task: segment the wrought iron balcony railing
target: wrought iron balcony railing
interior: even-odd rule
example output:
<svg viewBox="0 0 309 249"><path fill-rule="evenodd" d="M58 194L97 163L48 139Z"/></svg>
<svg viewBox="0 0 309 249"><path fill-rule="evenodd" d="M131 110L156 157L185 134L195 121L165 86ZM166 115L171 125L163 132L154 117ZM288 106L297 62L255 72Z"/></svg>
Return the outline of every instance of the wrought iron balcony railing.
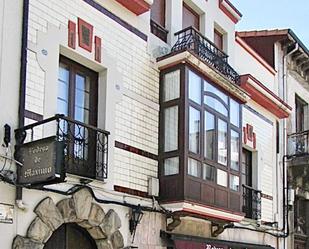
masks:
<svg viewBox="0 0 309 249"><path fill-rule="evenodd" d="M36 141L40 139L54 136L56 140L64 143L64 162L65 172L68 173L92 179L103 180L107 178L108 168L108 140L109 132L102 130L98 128L69 118L63 115L54 115L56 116L23 127L19 129L15 130L15 135L17 144L22 144L25 142L29 142Z"/></svg>
<svg viewBox="0 0 309 249"><path fill-rule="evenodd" d="M245 217L248 218L252 219L257 220L261 219L261 191L255 189L251 187L246 185L242 185L243 187L243 212L245 213Z"/></svg>
<svg viewBox="0 0 309 249"><path fill-rule="evenodd" d="M240 77L238 73L228 64L227 60L228 56L224 52L217 48L215 44L209 40L193 27L189 27L174 34L177 36L177 40L175 44L172 48L171 52L175 52L189 50L196 54L197 56L207 64L214 68L234 83L239 85L240 81Z"/></svg>
<svg viewBox="0 0 309 249"><path fill-rule="evenodd" d="M288 155L289 157L293 157L296 156L296 157L300 156L304 156L309 155L309 130L306 131L295 133L288 135Z"/></svg>

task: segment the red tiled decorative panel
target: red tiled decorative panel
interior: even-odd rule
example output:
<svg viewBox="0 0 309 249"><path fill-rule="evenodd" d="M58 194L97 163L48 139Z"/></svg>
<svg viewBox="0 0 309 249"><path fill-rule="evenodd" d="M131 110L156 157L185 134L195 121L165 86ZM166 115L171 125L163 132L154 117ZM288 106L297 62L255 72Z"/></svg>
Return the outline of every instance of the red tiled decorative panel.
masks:
<svg viewBox="0 0 309 249"><path fill-rule="evenodd" d="M145 1L143 0L115 0L137 15L140 15L146 12L150 9L150 5Z"/></svg>
<svg viewBox="0 0 309 249"><path fill-rule="evenodd" d="M97 62L101 62L101 38L100 38L96 36L95 37L95 59Z"/></svg>
<svg viewBox="0 0 309 249"><path fill-rule="evenodd" d="M79 46L90 52L92 52L93 33L93 26L90 24L79 18L78 19L78 30Z"/></svg>
<svg viewBox="0 0 309 249"><path fill-rule="evenodd" d="M73 49L77 48L76 47L76 23L73 22L69 20L68 25L68 46Z"/></svg>

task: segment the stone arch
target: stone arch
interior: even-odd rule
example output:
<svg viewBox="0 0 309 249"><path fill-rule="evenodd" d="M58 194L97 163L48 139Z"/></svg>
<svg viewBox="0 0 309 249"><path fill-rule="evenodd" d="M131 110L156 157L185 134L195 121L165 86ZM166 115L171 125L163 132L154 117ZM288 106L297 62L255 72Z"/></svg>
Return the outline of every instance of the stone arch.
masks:
<svg viewBox="0 0 309 249"><path fill-rule="evenodd" d="M123 236L119 230L121 226L121 221L117 213L112 208L105 214L104 210L97 204L93 202L93 197L89 189L83 188L72 195L72 197L64 199L55 204L50 197L45 198L38 204L34 210L35 214L37 215L28 228L26 237L18 235L14 238L12 249L43 249L44 245L51 236L53 232L65 223L75 223L87 230L90 235L95 241L98 249L120 249L124 247Z"/></svg>

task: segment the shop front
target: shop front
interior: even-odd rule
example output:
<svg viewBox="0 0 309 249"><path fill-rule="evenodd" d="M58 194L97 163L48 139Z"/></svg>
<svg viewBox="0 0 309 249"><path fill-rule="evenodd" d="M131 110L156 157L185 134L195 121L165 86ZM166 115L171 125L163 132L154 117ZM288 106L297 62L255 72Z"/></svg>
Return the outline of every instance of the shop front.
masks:
<svg viewBox="0 0 309 249"><path fill-rule="evenodd" d="M170 249L275 249L268 245L261 245L257 244L247 243L232 241L222 240L192 236L180 234L170 233L161 231L161 237L166 239Z"/></svg>

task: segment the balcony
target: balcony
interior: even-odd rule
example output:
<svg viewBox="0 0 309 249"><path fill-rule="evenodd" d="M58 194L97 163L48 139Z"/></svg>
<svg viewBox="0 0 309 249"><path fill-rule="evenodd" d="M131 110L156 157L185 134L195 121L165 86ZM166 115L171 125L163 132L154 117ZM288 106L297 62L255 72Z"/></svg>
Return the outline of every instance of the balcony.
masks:
<svg viewBox="0 0 309 249"><path fill-rule="evenodd" d="M245 217L251 219L257 220L261 219L261 191L255 189L249 186L245 185L243 185L243 212L245 213Z"/></svg>
<svg viewBox="0 0 309 249"><path fill-rule="evenodd" d="M304 132L295 133L288 135L288 157L299 157L308 156L309 154L309 146L308 148L309 142L309 131L302 131Z"/></svg>
<svg viewBox="0 0 309 249"><path fill-rule="evenodd" d="M77 175L83 178L88 178L102 181L107 178L108 168L108 140L109 132L102 130L98 128L69 118L62 115L56 115L54 117L25 126L19 129L15 130L16 144L16 153L18 158L18 148L24 145L42 141L48 139L62 144L61 150L58 149L55 151L57 159L59 154L62 161L61 169L66 173ZM19 158L20 162L25 160L23 158ZM41 157L42 161L47 158ZM36 144L34 148L39 148Z"/></svg>
<svg viewBox="0 0 309 249"><path fill-rule="evenodd" d="M294 188L298 188L304 191L309 191L309 146L309 130L301 132L295 133L288 135L288 146L287 159L288 159L287 163L291 182Z"/></svg>
<svg viewBox="0 0 309 249"><path fill-rule="evenodd" d="M192 27L186 28L174 34L177 36L177 40L175 44L171 50L172 53L176 53L184 51L190 51L198 57L205 63L216 70L224 76L234 83L238 85L240 84L240 77L238 73L228 64L228 56L224 52L217 48L215 44L202 35L199 31Z"/></svg>

